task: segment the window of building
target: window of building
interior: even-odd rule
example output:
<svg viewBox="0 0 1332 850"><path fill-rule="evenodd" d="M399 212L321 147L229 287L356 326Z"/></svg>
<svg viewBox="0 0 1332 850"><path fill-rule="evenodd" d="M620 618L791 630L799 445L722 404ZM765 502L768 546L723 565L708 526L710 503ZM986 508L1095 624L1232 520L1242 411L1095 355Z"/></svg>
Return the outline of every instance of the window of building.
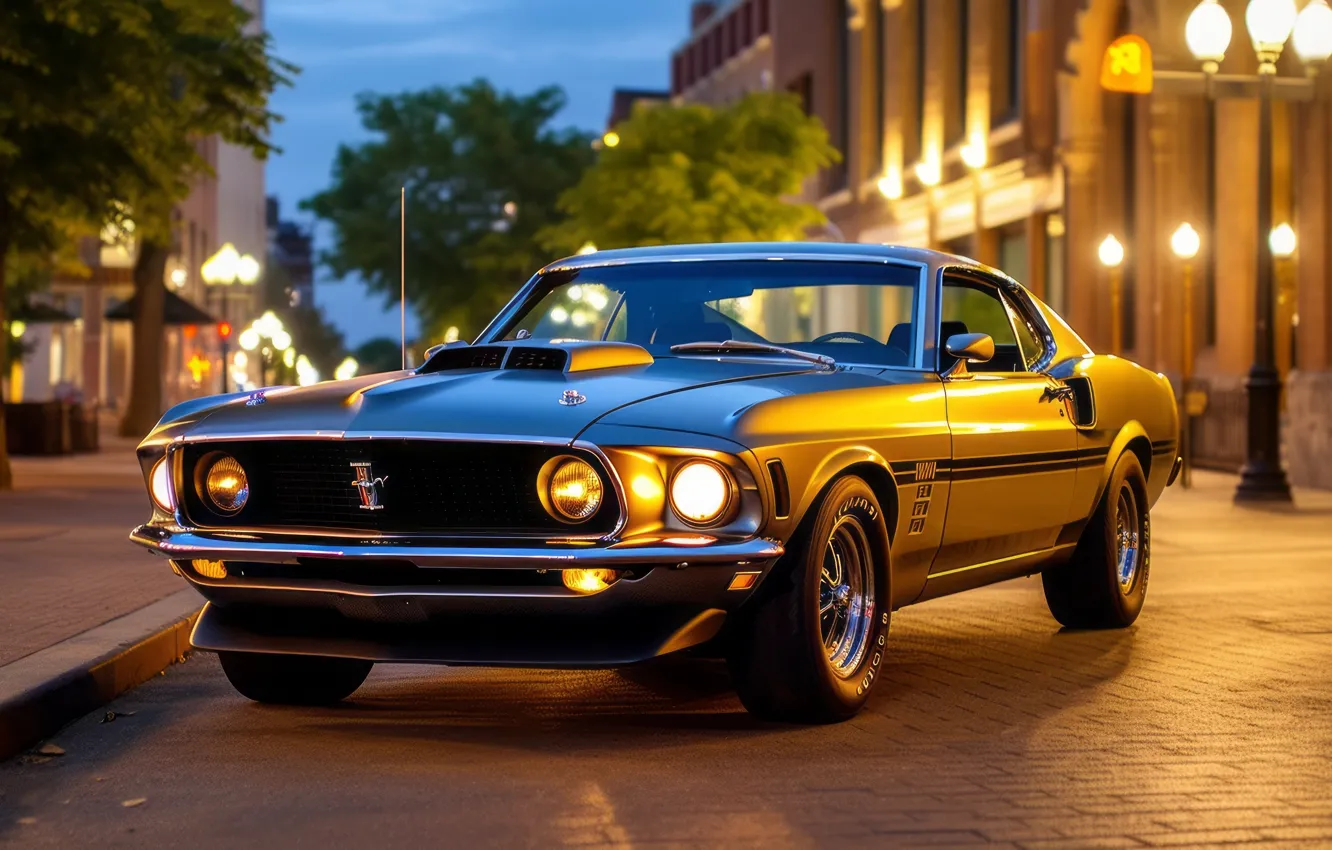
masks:
<svg viewBox="0 0 1332 850"><path fill-rule="evenodd" d="M754 4L753 0L747 0L740 9L740 35L742 46L746 48L751 45L755 38L754 31Z"/></svg>
<svg viewBox="0 0 1332 850"><path fill-rule="evenodd" d="M1020 100L1022 44L1021 0L1007 0L995 5L1001 17L996 30L994 42L999 60L995 62L992 70L991 115L992 125L1000 125L1016 117Z"/></svg>
<svg viewBox="0 0 1332 850"><path fill-rule="evenodd" d="M797 96L806 114L813 114L813 75L809 71L797 77L788 87L789 91Z"/></svg>
<svg viewBox="0 0 1332 850"><path fill-rule="evenodd" d="M872 144L868 159L869 171L870 176L877 176L883 171L884 163L883 158L886 127L886 63L887 59L886 40L886 16L882 2L872 2L871 7L871 21L874 44L871 54L874 65L872 78L874 82L874 108L872 112L874 128L871 134Z"/></svg>
<svg viewBox="0 0 1332 850"><path fill-rule="evenodd" d="M919 160L923 146L923 134L925 119L928 43L926 0L917 0L912 6L914 17L915 42L914 46L915 60L913 83L914 88L913 117L913 125L909 134L910 146L907 157L908 161Z"/></svg>
<svg viewBox="0 0 1332 850"><path fill-rule="evenodd" d="M1047 221L1046 240L1045 300L1057 313L1064 314L1067 308L1067 287L1065 242L1064 235L1065 229L1062 217L1059 213L1052 213Z"/></svg>
<svg viewBox="0 0 1332 850"><path fill-rule="evenodd" d="M835 0L837 31L837 92L834 145L842 154L842 159L829 169L829 191L839 191L847 187L848 181L849 146L850 136L850 88L851 62L848 21L849 13L849 0Z"/></svg>
<svg viewBox="0 0 1332 850"><path fill-rule="evenodd" d="M954 0L956 16L954 59L956 63L954 69L953 92L949 99L946 123L946 135L949 145L959 142L964 138L966 129L966 111L969 71L969 52L970 30L969 0Z"/></svg>
<svg viewBox="0 0 1332 850"><path fill-rule="evenodd" d="M761 36L770 34L771 19L770 14L770 0L757 0L757 7L758 35Z"/></svg>
<svg viewBox="0 0 1332 850"><path fill-rule="evenodd" d="M1139 243L1136 238L1137 132L1136 100L1133 95L1118 94L1123 112L1123 133L1122 137L1123 163L1124 205L1123 212L1124 230L1132 240L1129 244ZM1123 330L1123 343L1125 350L1133 350L1136 346L1136 319L1137 312L1136 261L1134 253L1130 252L1125 256L1122 283L1121 326Z"/></svg>

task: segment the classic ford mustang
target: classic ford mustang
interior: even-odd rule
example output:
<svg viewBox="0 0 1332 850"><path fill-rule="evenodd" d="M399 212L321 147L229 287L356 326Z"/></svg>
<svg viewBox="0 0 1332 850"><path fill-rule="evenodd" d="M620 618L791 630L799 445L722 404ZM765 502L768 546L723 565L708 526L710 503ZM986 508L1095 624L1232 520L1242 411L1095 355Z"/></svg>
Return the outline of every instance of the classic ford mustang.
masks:
<svg viewBox="0 0 1332 850"><path fill-rule="evenodd" d="M1054 619L1071 628L1125 627L1140 614L1150 574L1150 508L1179 471L1177 406L1168 380L1119 357L1095 354L1061 318L1009 276L970 260L931 251L862 245L785 243L684 246L602 252L554 262L531 279L474 342L436 346L415 370L195 400L171 409L138 449L154 513L131 537L163 557L209 601L191 637L196 647L217 652L233 686L257 701L312 704L339 701L358 689L375 662L566 667L624 665L687 649L726 658L743 705L762 717L814 723L845 719L862 707L882 667L893 609L978 586L1039 572Z"/></svg>

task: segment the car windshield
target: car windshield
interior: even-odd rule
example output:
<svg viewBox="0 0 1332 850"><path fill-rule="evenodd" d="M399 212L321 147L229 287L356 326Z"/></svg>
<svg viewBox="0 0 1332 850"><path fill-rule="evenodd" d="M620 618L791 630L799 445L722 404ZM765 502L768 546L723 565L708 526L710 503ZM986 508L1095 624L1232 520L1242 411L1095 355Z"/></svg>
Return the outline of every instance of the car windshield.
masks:
<svg viewBox="0 0 1332 850"><path fill-rule="evenodd" d="M671 347L694 343L731 341L768 344L834 358L838 363L901 367L912 365L919 325L916 320L921 276L920 267L883 263L773 260L721 260L630 264L559 271L543 277L519 312L504 325L496 339L622 341L644 346L656 357L690 355ZM729 353L738 356L783 356L779 353L737 349Z"/></svg>

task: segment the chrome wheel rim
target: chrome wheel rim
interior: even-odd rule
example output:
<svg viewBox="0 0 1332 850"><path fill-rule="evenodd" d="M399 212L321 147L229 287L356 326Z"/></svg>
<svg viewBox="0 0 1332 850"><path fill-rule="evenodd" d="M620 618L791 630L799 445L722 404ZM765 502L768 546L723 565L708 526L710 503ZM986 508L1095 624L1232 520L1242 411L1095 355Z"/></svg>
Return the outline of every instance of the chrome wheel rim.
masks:
<svg viewBox="0 0 1332 850"><path fill-rule="evenodd" d="M1116 504L1115 525L1117 577L1121 593L1128 594L1133 588L1136 578L1140 561L1141 519L1134 492L1128 485L1121 487Z"/></svg>
<svg viewBox="0 0 1332 850"><path fill-rule="evenodd" d="M824 650L833 670L839 677L848 678L854 674L867 652L875 613L874 572L868 536L859 519L849 514L838 518L826 540L819 589L819 627Z"/></svg>

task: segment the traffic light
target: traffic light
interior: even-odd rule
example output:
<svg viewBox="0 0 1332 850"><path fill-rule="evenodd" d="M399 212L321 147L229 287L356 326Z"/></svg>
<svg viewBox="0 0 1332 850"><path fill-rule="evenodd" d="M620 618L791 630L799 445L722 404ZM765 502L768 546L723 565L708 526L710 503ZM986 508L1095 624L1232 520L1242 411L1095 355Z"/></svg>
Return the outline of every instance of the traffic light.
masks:
<svg viewBox="0 0 1332 850"><path fill-rule="evenodd" d="M223 321L218 324L218 331L220 339L227 340L232 336L233 329L231 323Z"/></svg>

